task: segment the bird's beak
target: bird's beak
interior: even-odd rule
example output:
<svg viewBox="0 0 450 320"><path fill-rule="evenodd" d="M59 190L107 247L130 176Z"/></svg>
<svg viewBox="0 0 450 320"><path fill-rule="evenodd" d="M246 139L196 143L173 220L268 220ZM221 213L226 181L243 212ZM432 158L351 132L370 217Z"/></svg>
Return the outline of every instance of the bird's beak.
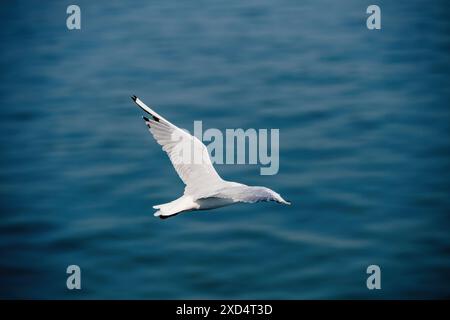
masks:
<svg viewBox="0 0 450 320"><path fill-rule="evenodd" d="M280 203L287 205L291 205L291 202L287 200L285 200L281 198L279 202Z"/></svg>

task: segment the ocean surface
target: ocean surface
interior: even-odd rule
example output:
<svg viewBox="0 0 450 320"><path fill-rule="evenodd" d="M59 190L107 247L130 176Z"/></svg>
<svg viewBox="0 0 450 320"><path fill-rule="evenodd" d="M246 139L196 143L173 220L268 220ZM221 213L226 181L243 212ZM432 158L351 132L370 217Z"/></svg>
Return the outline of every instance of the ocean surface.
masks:
<svg viewBox="0 0 450 320"><path fill-rule="evenodd" d="M0 4L0 298L65 299L241 299L377 299L450 298L450 24L446 1L380 1L382 30L368 30L366 25L368 1L268 1L77 1L81 9L81 30L66 29L66 8L73 2L51 1L32 3L25 1L5 1ZM153 217L152 205L168 202L182 194L184 187L171 165L142 122L142 113L129 98L134 94L181 128L192 130L194 120L203 120L203 128L280 129L280 167L277 175L260 176L261 165L216 165L217 171L227 180L270 187L292 202L290 207L270 202L182 214L166 221ZM81 268L81 290L66 289L66 267L75 264ZM381 267L381 290L367 290L368 265Z"/></svg>

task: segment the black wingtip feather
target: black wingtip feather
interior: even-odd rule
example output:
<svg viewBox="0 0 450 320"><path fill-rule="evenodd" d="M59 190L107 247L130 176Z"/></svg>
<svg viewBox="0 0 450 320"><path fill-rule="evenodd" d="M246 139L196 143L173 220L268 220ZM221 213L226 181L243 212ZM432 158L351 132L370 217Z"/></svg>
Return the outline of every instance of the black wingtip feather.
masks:
<svg viewBox="0 0 450 320"><path fill-rule="evenodd" d="M135 95L131 96L131 97L134 102L136 102L137 98L137 97L138 96Z"/></svg>
<svg viewBox="0 0 450 320"><path fill-rule="evenodd" d="M143 116L142 117L143 119L148 122L150 121L147 117Z"/></svg>

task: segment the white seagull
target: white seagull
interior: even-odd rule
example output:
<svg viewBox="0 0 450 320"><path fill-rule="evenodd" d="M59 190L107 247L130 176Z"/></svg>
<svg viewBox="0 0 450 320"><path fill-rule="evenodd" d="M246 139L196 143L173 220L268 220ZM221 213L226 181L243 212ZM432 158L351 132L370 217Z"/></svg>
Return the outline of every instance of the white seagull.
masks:
<svg viewBox="0 0 450 320"><path fill-rule="evenodd" d="M132 96L133 101L143 110L151 116L151 119L144 117L143 118L151 133L156 140L162 147L169 157L177 173L186 186L183 195L179 198L168 203L153 206L157 211L153 215L164 219L187 211L213 209L237 203L253 203L261 201L275 201L283 204L290 205L290 202L285 200L276 192L266 187L252 186L248 186L240 183L225 181L218 174L214 168L210 159L206 146L197 138L182 130L155 112L135 96ZM182 161L180 154L186 148L193 151L193 154L201 155L201 163L192 163L192 161Z"/></svg>

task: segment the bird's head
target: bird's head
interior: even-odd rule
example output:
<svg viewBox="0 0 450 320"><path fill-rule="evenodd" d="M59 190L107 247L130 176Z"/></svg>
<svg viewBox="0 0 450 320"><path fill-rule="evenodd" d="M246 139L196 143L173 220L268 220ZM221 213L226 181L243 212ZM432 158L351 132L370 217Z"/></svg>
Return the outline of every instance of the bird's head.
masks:
<svg viewBox="0 0 450 320"><path fill-rule="evenodd" d="M273 191L272 192L274 193L273 197L271 201L276 201L278 203L287 205L291 205L291 202L282 198L281 195Z"/></svg>
<svg viewBox="0 0 450 320"><path fill-rule="evenodd" d="M291 205L291 202L282 198L280 194L268 188L264 187L255 187L258 188L260 193L265 201L274 201L278 203L287 205Z"/></svg>

